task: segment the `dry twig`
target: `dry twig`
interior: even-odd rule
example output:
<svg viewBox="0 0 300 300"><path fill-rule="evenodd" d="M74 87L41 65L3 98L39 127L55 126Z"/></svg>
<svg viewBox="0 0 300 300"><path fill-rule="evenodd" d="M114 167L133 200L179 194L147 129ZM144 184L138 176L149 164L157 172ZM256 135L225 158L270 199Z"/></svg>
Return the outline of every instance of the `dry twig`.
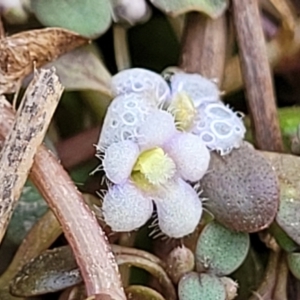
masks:
<svg viewBox="0 0 300 300"><path fill-rule="evenodd" d="M4 144L1 154L0 163L1 167L0 172L0 206L0 243L4 235L8 224L28 176L28 174L33 163L33 159L37 149L43 141L45 134L61 96L63 89L54 70L43 70L39 73L35 73L34 79L30 84L24 96L22 104L17 114L11 131Z"/></svg>
<svg viewBox="0 0 300 300"><path fill-rule="evenodd" d="M222 84L226 52L226 38L227 28L225 15L222 16L215 20L213 20L199 13L193 12L186 15L186 23L184 28L181 53L179 65L185 71L191 73L199 73L208 78L217 79L219 84Z"/></svg>
<svg viewBox="0 0 300 300"><path fill-rule="evenodd" d="M237 33L239 47L240 53L241 67L246 88L248 103L251 115L257 147L261 149L282 152L283 150L283 144L280 131L273 88L271 73L267 55L264 36L260 21L260 17L257 0L233 0L234 16L234 20Z"/></svg>

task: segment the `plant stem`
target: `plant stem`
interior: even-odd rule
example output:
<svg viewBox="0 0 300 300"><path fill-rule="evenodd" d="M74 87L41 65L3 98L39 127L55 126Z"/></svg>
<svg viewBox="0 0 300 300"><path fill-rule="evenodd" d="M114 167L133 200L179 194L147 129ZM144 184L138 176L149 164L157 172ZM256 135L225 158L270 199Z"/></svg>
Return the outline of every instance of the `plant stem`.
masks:
<svg viewBox="0 0 300 300"><path fill-rule="evenodd" d="M276 284L277 267L279 262L280 254L279 250L275 252L273 251L272 250L269 256L268 264L265 273L264 278L260 286L256 292L253 292L253 296L248 300L269 299L273 299L272 296L275 284Z"/></svg>
<svg viewBox="0 0 300 300"><path fill-rule="evenodd" d="M131 63L130 58L127 39L127 31L122 25L114 24L113 29L114 43L115 55L116 63L118 70L119 71L130 68Z"/></svg>
<svg viewBox="0 0 300 300"><path fill-rule="evenodd" d="M294 70L300 68L299 64L300 46L300 17L296 21L295 27L294 34L293 38L287 37L284 30L279 31L279 32L275 38L267 44L267 53L269 62L271 66L278 72L290 72ZM223 84L221 88L227 92L225 93L231 93L236 91L242 88L243 82L241 73L239 57L236 55L227 62L225 69L225 75Z"/></svg>
<svg viewBox="0 0 300 300"><path fill-rule="evenodd" d="M88 296L99 294L106 297L106 299L122 300L126 299L121 283L116 262L106 238L94 215L88 208L84 201L83 196L79 193L71 179L67 173L62 167L52 153L43 146L40 146L36 154L30 175L32 180L58 219L71 246L85 282ZM8 102L3 102L0 106L0 135L2 140L8 135L14 118L14 114Z"/></svg>
<svg viewBox="0 0 300 300"><path fill-rule="evenodd" d="M278 265L277 274L277 280L275 288L273 295L273 299L276 300L288 300L287 295L287 281L289 270L287 264L286 257L286 253L282 253L281 258Z"/></svg>
<svg viewBox="0 0 300 300"><path fill-rule="evenodd" d="M4 38L5 36L5 32L2 20L2 16L0 16L0 39Z"/></svg>
<svg viewBox="0 0 300 300"><path fill-rule="evenodd" d="M256 146L261 149L266 150L282 152L284 148L281 136L277 114L271 74L270 68L266 51L265 39L261 25L260 17L257 0L233 0L234 20L237 33L241 64L242 73L244 79L250 112L251 117L253 121L253 129L255 133Z"/></svg>
<svg viewBox="0 0 300 300"><path fill-rule="evenodd" d="M185 26L183 34L182 46L179 66L185 71L191 73L199 73L207 78L216 79L219 84L222 82L225 62L226 50L226 41L227 25L225 15L215 20L213 20L199 13L192 12L187 14Z"/></svg>

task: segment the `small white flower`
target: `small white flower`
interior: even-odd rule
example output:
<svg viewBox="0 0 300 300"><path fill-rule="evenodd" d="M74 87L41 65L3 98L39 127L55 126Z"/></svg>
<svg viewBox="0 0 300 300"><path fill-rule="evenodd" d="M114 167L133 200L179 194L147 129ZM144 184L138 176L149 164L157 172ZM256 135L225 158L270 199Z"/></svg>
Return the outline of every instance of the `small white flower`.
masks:
<svg viewBox="0 0 300 300"><path fill-rule="evenodd" d="M207 170L210 158L209 152L199 137L190 133L183 133L176 130L174 119L168 112L160 110L154 110L137 129L137 140L124 140L112 144L105 150L102 164L106 175L114 185L110 187L103 201L103 216L106 223L115 231L129 231L134 230L141 226L142 221L146 222L149 218L149 212L146 208L144 213L134 205L139 205L142 198L148 202L153 200L156 204L157 208L159 225L162 232L169 236L178 238L191 233L199 223L202 212L202 205L196 191L183 180L196 181L201 179ZM115 218L121 215L128 216L138 211L140 215L134 223L130 218ZM125 206L123 203L127 197L131 199ZM138 199L137 202L132 201L134 193ZM182 223L175 227L176 222ZM170 232L171 227L174 231ZM124 200L120 201L123 196Z"/></svg>
<svg viewBox="0 0 300 300"><path fill-rule="evenodd" d="M169 78L170 88L160 75L147 70L136 68L122 71L113 77L111 83L114 99L108 109L97 147L102 166L106 176L112 183L103 199L102 211L105 222L115 231L131 231L137 229L147 222L152 215L154 202L157 210L158 226L163 233L172 238L180 238L193 232L198 224L202 214L202 204L197 193L189 183L198 182L204 175L209 167L210 155L209 150L217 150L223 155L228 153L234 148L238 148L244 137L245 127L239 116L221 102L219 90L213 82L197 74L176 73Z"/></svg>
<svg viewBox="0 0 300 300"><path fill-rule="evenodd" d="M168 109L175 117L176 121L179 125L178 128L185 131L189 131L200 136L205 145L211 150L216 150L222 155L228 154L232 149L240 147L241 143L244 138L246 130L240 116L222 103L220 99L220 93L217 86L211 81L197 74L175 73L170 79L172 98Z"/></svg>

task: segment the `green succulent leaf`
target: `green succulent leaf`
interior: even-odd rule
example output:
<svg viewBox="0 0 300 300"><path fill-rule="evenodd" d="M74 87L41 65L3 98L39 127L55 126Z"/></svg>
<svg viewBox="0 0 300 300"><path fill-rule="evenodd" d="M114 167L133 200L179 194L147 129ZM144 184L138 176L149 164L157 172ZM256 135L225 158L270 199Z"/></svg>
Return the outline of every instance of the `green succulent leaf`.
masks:
<svg viewBox="0 0 300 300"><path fill-rule="evenodd" d="M157 8L161 10L165 13L174 17L191 11L198 11L206 14L212 18L216 18L223 14L226 9L228 5L228 0L150 0Z"/></svg>
<svg viewBox="0 0 300 300"><path fill-rule="evenodd" d="M300 280L300 253L294 252L296 253L289 253L287 257L288 265L290 270L295 277L299 280Z"/></svg>
<svg viewBox="0 0 300 300"><path fill-rule="evenodd" d="M299 245L300 245L300 233L299 229L300 225L300 217L299 213L300 207L300 178L299 174L300 162L300 158L294 155L282 154L268 152L264 152L265 157L270 161L273 167L276 171L279 179L280 185L280 202L279 211L276 217L276 221L280 227L284 230L287 235Z"/></svg>
<svg viewBox="0 0 300 300"><path fill-rule="evenodd" d="M48 207L46 203L40 194L34 186L28 181L24 187L16 209L15 209L7 231L5 239L9 240L12 244L18 245L22 242L25 237L27 233L40 217L45 214L48 209Z"/></svg>
<svg viewBox="0 0 300 300"><path fill-rule="evenodd" d="M46 251L26 264L13 280L11 286L11 293L16 296L27 297L43 294L60 290L72 286L81 282L82 280L81 276L71 249L68 245L62 247Z"/></svg>
<svg viewBox="0 0 300 300"><path fill-rule="evenodd" d="M82 278L71 248L67 245L53 249L44 251L43 253L26 263L13 279L11 283L11 293L16 296L23 297L29 297L59 291L82 282ZM112 249L116 257L117 264L137 267L145 270L158 279L161 285L163 292L167 299L176 299L176 295L174 287L166 272L163 268L159 259L153 255L143 251L131 248L123 247L116 245L112 245Z"/></svg>
<svg viewBox="0 0 300 300"><path fill-rule="evenodd" d="M203 192L203 196L210 199L207 203L207 209L214 215L215 219L223 225L230 229L241 232L257 232L269 226L273 221L278 210L279 202L279 185L277 175L268 161L248 143L244 142L239 149L235 149L229 154L221 157L219 154L212 152L209 169L210 171L205 175L201 181Z"/></svg>
<svg viewBox="0 0 300 300"><path fill-rule="evenodd" d="M229 275L233 272L242 264L246 257L249 250L250 244L249 233L234 232L224 227L215 221L213 221L206 225L206 226L201 233L198 239L196 249L196 260L197 270L200 272L207 271L216 275L221 276Z"/></svg>
<svg viewBox="0 0 300 300"><path fill-rule="evenodd" d="M106 31L110 25L112 20L111 13L111 5L109 0L75 0L71 1L65 0L31 0L32 9L38 19L43 25L53 27L62 27L76 32L88 38L94 38L98 37Z"/></svg>
<svg viewBox="0 0 300 300"><path fill-rule="evenodd" d="M300 249L299 245L296 244L286 233L276 222L273 222L269 229L270 232L274 237L281 248L287 252L292 252L296 251Z"/></svg>
<svg viewBox="0 0 300 300"><path fill-rule="evenodd" d="M181 278L178 287L178 295L180 300L226 300L226 292L225 287L219 278L213 275L205 274L199 274L195 272L191 272Z"/></svg>
<svg viewBox="0 0 300 300"><path fill-rule="evenodd" d="M62 83L66 90L70 91L79 90L89 90L98 91L106 95L110 95L110 84L111 76L99 57L96 52L95 48L90 45L88 46L79 48L62 56L52 63L50 65L55 67Z"/></svg>

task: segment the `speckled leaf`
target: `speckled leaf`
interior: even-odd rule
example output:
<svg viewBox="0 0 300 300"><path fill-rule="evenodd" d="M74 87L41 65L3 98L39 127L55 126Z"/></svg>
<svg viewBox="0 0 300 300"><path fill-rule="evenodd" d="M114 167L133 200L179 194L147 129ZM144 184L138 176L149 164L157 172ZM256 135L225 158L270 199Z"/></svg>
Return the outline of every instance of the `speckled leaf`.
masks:
<svg viewBox="0 0 300 300"><path fill-rule="evenodd" d="M111 76L110 74L100 59L95 53L94 49L90 46L86 46L75 50L64 55L49 65L54 66L58 74L62 83L66 90L93 90L102 92L103 94L110 95L110 84Z"/></svg>
<svg viewBox="0 0 300 300"><path fill-rule="evenodd" d="M48 250L43 253L26 264L13 280L11 286L11 293L16 296L25 297L29 297L56 291L61 290L79 283L82 281L81 276L71 249L68 245L51 250Z"/></svg>
<svg viewBox="0 0 300 300"><path fill-rule="evenodd" d="M226 293L225 288L223 284L218 277L213 275L209 275L204 273L200 274L192 272L184 276L183 276L179 283L178 288L178 295L180 300L222 300L226 300Z"/></svg>
<svg viewBox="0 0 300 300"><path fill-rule="evenodd" d="M232 230L244 232L254 232L259 231L269 226L274 219L278 210L279 202L279 186L277 176L270 164L260 153L247 143L243 143L241 147L222 157L215 153L212 153L209 171L202 180L203 195L209 198L206 205L208 209L220 223Z"/></svg>
<svg viewBox="0 0 300 300"><path fill-rule="evenodd" d="M70 287L83 281L71 249L68 245L50 250L47 250L35 258L25 264L25 265L14 278L11 283L11 291L14 296L25 297L35 296L47 293L54 292ZM134 251L129 248L116 245L112 245L112 249L116 257L117 265L126 265L141 268L149 272L150 274L159 279L164 294L168 294L170 298L168 299L176 299L175 290L173 285L163 268L159 265L160 261L153 255L149 255L142 250L142 254L138 250Z"/></svg>
<svg viewBox="0 0 300 300"><path fill-rule="evenodd" d="M77 32L82 35L91 38L96 38L105 32L111 24L111 5L109 0L74 0L70 1L66 0L31 0L33 10L36 16L41 23L46 26L51 26L62 27Z"/></svg>
<svg viewBox="0 0 300 300"><path fill-rule="evenodd" d="M230 275L233 272L242 264L246 257L249 249L250 243L249 235L246 233L240 233L229 230L213 220L206 226L201 233L197 242L196 251L196 263L198 272L208 272L220 276Z"/></svg>
<svg viewBox="0 0 300 300"><path fill-rule="evenodd" d="M295 277L299 280L300 280L300 253L289 253L287 257L288 265L290 270Z"/></svg>
<svg viewBox="0 0 300 300"><path fill-rule="evenodd" d="M279 211L277 215L276 220L279 226L300 246L300 213L299 215L300 207L300 158L296 156L285 154L281 154L268 152L264 152L265 157L267 158L275 169L278 174L279 179L280 183L280 204Z"/></svg>
<svg viewBox="0 0 300 300"><path fill-rule="evenodd" d="M5 239L14 244L18 245L22 242L25 237L27 233L40 217L49 209L46 203L35 187L29 182L27 182L23 189L21 196L15 209L11 220L9 224Z"/></svg>
<svg viewBox="0 0 300 300"><path fill-rule="evenodd" d="M228 5L228 0L150 0L154 5L165 13L174 17L191 11L197 11L202 12L208 15L212 18L216 18L223 14L226 9Z"/></svg>

